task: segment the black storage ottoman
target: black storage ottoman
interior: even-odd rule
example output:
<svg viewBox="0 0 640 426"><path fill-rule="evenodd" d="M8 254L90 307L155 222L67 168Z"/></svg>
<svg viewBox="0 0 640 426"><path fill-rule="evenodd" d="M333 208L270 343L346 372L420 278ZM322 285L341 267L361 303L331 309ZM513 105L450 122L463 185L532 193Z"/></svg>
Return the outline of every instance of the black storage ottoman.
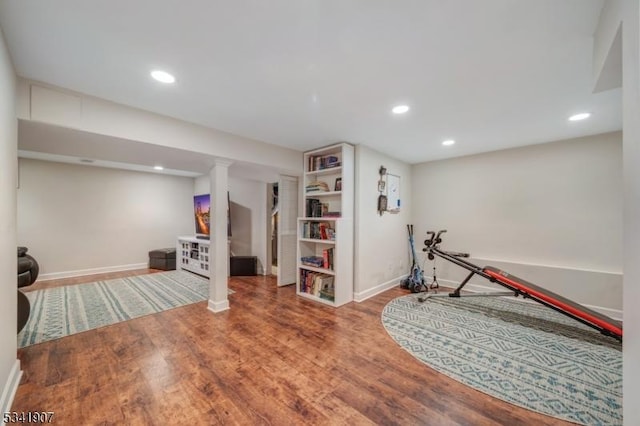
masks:
<svg viewBox="0 0 640 426"><path fill-rule="evenodd" d="M231 256L230 261L230 276L253 276L257 275L257 256Z"/></svg>
<svg viewBox="0 0 640 426"><path fill-rule="evenodd" d="M149 268L153 269L168 270L176 270L176 248L165 248L163 249L159 249L153 250L149 252Z"/></svg>

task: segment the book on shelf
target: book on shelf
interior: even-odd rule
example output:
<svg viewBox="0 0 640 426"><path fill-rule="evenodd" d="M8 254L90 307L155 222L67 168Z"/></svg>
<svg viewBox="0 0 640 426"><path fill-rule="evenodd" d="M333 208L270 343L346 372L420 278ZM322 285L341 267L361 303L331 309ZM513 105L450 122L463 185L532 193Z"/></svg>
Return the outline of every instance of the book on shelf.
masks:
<svg viewBox="0 0 640 426"><path fill-rule="evenodd" d="M341 212L337 211L326 211L325 213L324 211L322 217L328 217L337 218L341 217Z"/></svg>
<svg viewBox="0 0 640 426"><path fill-rule="evenodd" d="M320 295L319 296L320 298L332 301L336 300L335 299L335 290L333 286L321 289Z"/></svg>
<svg viewBox="0 0 640 426"><path fill-rule="evenodd" d="M318 223L319 238L322 239L328 239L327 228L327 224L325 223Z"/></svg>
<svg viewBox="0 0 640 426"><path fill-rule="evenodd" d="M317 198L307 198L305 202L305 217L310 217L314 218L319 217L330 217L332 218L341 217L340 211L329 211L329 204L323 203Z"/></svg>
<svg viewBox="0 0 640 426"><path fill-rule="evenodd" d="M335 231L328 222L304 222L302 228L302 238L325 240L335 240Z"/></svg>
<svg viewBox="0 0 640 426"><path fill-rule="evenodd" d="M333 276L317 272L306 270L300 270L300 285L299 292L310 294L325 299L333 301L334 299L334 278Z"/></svg>
<svg viewBox="0 0 640 426"><path fill-rule="evenodd" d="M335 241L335 230L332 228L328 227L326 228L327 238L328 240Z"/></svg>
<svg viewBox="0 0 640 426"><path fill-rule="evenodd" d="M329 248L327 249L323 249L323 257L322 255L323 261L323 268L328 269L333 269L333 254L334 250L333 248Z"/></svg>
<svg viewBox="0 0 640 426"><path fill-rule="evenodd" d="M312 198L308 198L305 202L306 203L305 214L306 217L320 217L321 213L321 203L319 199Z"/></svg>
<svg viewBox="0 0 640 426"><path fill-rule="evenodd" d="M321 297L323 290L327 293L331 292L331 300L333 300L333 294L334 290L333 287L334 277L332 276L319 274L315 279L313 291L314 296Z"/></svg>
<svg viewBox="0 0 640 426"><path fill-rule="evenodd" d="M340 166L341 164L339 157L332 155L320 155L316 156L309 156L307 166L309 171L314 171L332 168Z"/></svg>

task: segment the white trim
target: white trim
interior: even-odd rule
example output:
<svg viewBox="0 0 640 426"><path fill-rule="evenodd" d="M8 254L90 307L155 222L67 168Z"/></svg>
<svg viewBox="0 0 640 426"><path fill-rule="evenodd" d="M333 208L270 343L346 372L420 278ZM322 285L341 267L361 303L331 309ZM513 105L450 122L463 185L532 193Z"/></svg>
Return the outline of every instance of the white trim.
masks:
<svg viewBox="0 0 640 426"><path fill-rule="evenodd" d="M4 413L10 411L16 393L19 385L22 374L20 367L20 362L17 358L11 370L3 389L2 396L0 403L0 412Z"/></svg>
<svg viewBox="0 0 640 426"><path fill-rule="evenodd" d="M614 309L607 308L596 306L584 304L583 306L596 311L618 321L623 321L623 311Z"/></svg>
<svg viewBox="0 0 640 426"><path fill-rule="evenodd" d="M594 305L580 304L585 307L594 310L615 320L622 321L623 319L623 314L622 310L612 309ZM463 290L475 293L491 291L496 291L496 288L477 284L468 283ZM455 281L438 278L438 282L446 287L450 287L454 289L458 287L460 283ZM520 302L533 303L538 303L518 297L513 299ZM426 280L430 282L431 278Z"/></svg>
<svg viewBox="0 0 640 426"><path fill-rule="evenodd" d="M134 264L95 268L71 271L67 271L43 274L40 274L37 281L45 281L64 278L68 278L88 275L115 272L148 268L148 263L138 263Z"/></svg>
<svg viewBox="0 0 640 426"><path fill-rule="evenodd" d="M228 300L221 301L217 302L212 300L209 300L207 309L213 313L217 313L225 311L230 309L229 302Z"/></svg>
<svg viewBox="0 0 640 426"><path fill-rule="evenodd" d="M513 275L525 279L559 295L563 296L584 306L597 306L598 310L609 313L623 310L623 274L571 268L564 268L524 263L513 263L505 261L489 261L472 257L469 261L474 264L489 264ZM446 279L453 280L456 287L469 273L465 268L459 268L447 261L439 270L438 279ZM491 283L478 275L473 277L467 286L470 289L491 287L496 289L500 286Z"/></svg>
<svg viewBox="0 0 640 426"><path fill-rule="evenodd" d="M402 276L378 285L370 289L358 293L354 293L353 297L355 302L362 302L376 295L395 287L400 285L401 280L407 276L405 275Z"/></svg>
<svg viewBox="0 0 640 426"><path fill-rule="evenodd" d="M163 169L161 171L151 168L147 165L139 165L131 163L126 163L102 160L95 160L90 163L82 163L83 165L88 166L110 168L160 174L171 175L195 178L202 175L198 172L185 171L173 169ZM50 161L77 165L79 161L78 157L63 155L38 152L22 150L18 150L18 157L23 158L34 159L44 161Z"/></svg>
<svg viewBox="0 0 640 426"><path fill-rule="evenodd" d="M473 260L479 263L483 263L489 265L497 263L507 263L516 265L520 265L553 269L563 270L592 273L605 274L618 275L622 275L622 272L612 271L605 271L594 269L589 269L565 266L544 264L536 263L525 262L517 260L506 260L492 259L481 257L472 256Z"/></svg>

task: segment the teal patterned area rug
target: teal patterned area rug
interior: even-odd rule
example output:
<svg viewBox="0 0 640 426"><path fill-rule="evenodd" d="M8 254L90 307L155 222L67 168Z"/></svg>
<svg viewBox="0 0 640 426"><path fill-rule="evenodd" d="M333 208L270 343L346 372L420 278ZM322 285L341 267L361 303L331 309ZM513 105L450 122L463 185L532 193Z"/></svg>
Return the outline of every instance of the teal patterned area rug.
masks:
<svg viewBox="0 0 640 426"><path fill-rule="evenodd" d="M554 417L584 425L622 425L622 345L614 339L606 336L572 319L536 303L501 297L433 298L420 303L414 294L393 299L383 310L382 322L386 330L398 344L425 364L452 378L487 394L516 405Z"/></svg>
<svg viewBox="0 0 640 426"><path fill-rule="evenodd" d="M25 292L31 304L31 313L26 325L18 335L18 347L24 347L124 321L146 315L206 300L209 292L209 280L188 272L177 270L69 286Z"/></svg>

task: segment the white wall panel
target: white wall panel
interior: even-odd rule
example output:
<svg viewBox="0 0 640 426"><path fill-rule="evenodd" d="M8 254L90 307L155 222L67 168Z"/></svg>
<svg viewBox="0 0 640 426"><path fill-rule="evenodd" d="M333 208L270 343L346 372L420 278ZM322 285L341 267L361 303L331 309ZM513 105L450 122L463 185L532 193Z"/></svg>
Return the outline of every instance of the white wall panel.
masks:
<svg viewBox="0 0 640 426"><path fill-rule="evenodd" d="M413 166L413 212L418 242L422 243L427 230L447 229L449 233L444 234L442 247L449 250L468 252L475 258L515 264L606 273L620 276L622 272L622 146L620 133L606 134L417 165ZM612 289L610 281L590 280L586 282L544 282L552 291L580 293L582 303L620 310L621 300L620 282Z"/></svg>
<svg viewBox="0 0 640 426"><path fill-rule="evenodd" d="M40 265L42 278L77 275L77 271L105 270L123 268L129 265L148 264L148 250L166 247L174 247L176 236L193 234L193 179L152 173L145 173L78 165L73 165L20 158L20 188L18 192L18 244L27 246Z"/></svg>
<svg viewBox="0 0 640 426"><path fill-rule="evenodd" d="M394 159L364 146L358 145L355 152L356 162L355 242L354 295L355 300L362 300L393 286L399 285L399 279L409 272L410 263L408 237L406 225L412 223L411 197L412 181L410 165ZM399 213L384 213L381 217L377 210L379 168L384 165L389 173L400 177L400 192L401 208Z"/></svg>
<svg viewBox="0 0 640 426"><path fill-rule="evenodd" d="M8 411L20 378L19 362L16 358L17 301L16 284L17 257L16 250L16 177L17 153L17 128L15 94L16 80L11 60L0 30L0 284L0 343L0 408L0 412Z"/></svg>

